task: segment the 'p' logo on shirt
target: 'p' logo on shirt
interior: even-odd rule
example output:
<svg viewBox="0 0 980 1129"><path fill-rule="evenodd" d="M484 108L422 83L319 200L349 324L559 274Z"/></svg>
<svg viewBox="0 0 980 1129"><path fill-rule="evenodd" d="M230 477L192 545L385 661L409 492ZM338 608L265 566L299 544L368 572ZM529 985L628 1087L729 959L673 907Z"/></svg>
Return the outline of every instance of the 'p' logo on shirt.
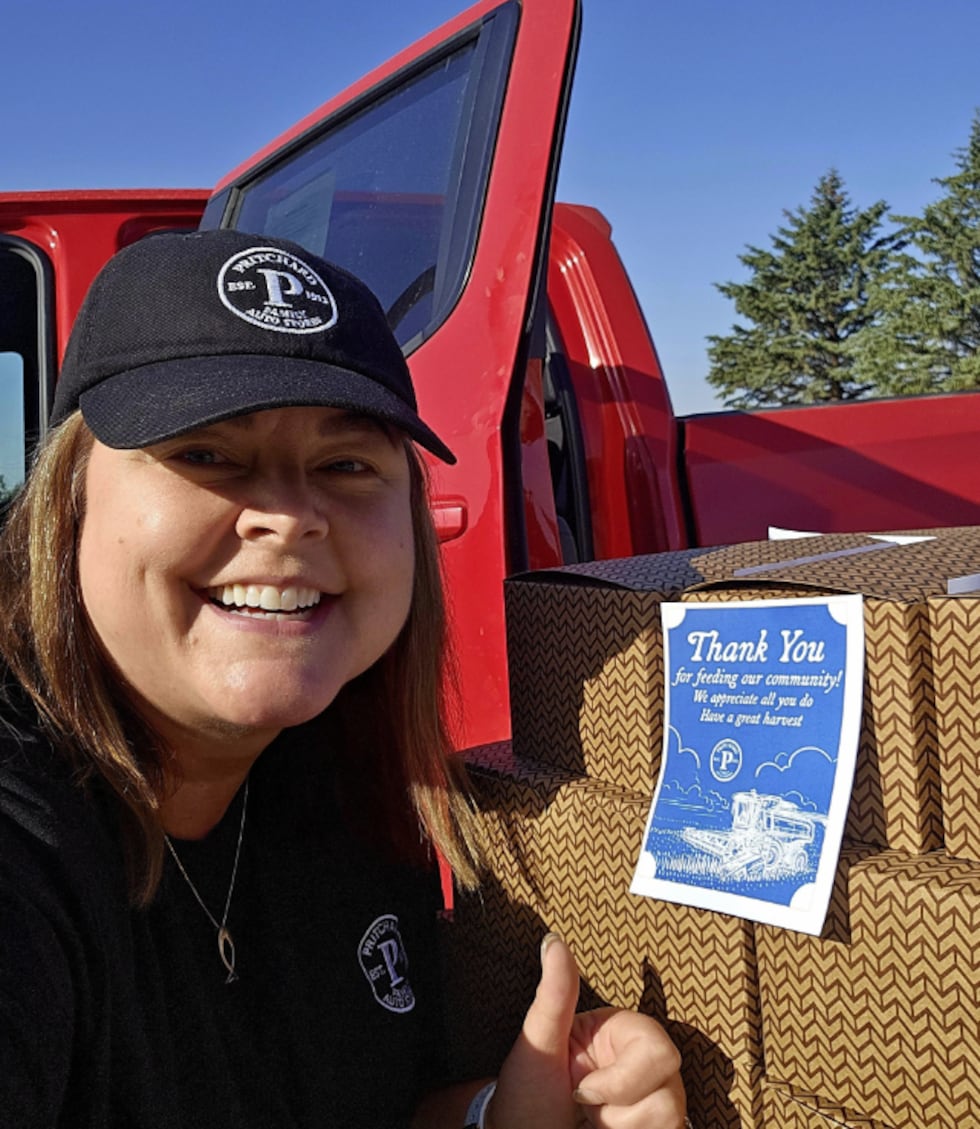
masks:
<svg viewBox="0 0 980 1129"><path fill-rule="evenodd" d="M378 1003L391 1012L407 1012L413 1009L416 1001L412 987L408 979L408 957L399 930L398 918L391 913L379 917L370 925L359 943L358 952L359 963Z"/></svg>

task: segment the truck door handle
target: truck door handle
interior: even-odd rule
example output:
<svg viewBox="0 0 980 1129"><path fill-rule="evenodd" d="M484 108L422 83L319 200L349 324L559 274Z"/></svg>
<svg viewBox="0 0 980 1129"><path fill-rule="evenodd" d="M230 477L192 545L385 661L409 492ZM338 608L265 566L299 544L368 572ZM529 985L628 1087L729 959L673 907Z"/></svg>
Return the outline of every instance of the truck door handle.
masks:
<svg viewBox="0 0 980 1129"><path fill-rule="evenodd" d="M438 540L443 543L461 536L467 527L467 509L465 503L460 500L437 500L432 503L431 512Z"/></svg>

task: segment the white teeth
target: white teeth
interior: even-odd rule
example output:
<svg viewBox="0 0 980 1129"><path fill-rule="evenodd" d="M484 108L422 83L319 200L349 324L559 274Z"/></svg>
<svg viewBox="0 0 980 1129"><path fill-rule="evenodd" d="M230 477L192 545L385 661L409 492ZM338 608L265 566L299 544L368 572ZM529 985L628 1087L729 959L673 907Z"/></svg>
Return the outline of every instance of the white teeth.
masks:
<svg viewBox="0 0 980 1129"><path fill-rule="evenodd" d="M270 585L255 585L230 584L208 590L209 597L228 607L235 608L249 607L269 611L291 612L296 610L314 607L320 602L321 593L315 589L303 587L290 586L281 590Z"/></svg>

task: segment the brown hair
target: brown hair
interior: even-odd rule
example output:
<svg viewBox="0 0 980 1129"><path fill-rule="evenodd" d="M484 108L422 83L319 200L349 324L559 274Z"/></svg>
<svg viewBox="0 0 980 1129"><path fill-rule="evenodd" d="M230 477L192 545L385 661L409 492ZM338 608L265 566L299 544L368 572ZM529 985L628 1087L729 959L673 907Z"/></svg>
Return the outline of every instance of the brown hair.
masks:
<svg viewBox="0 0 980 1129"><path fill-rule="evenodd" d="M84 513L86 469L94 438L77 411L49 435L19 497L13 502L0 544L0 653L11 673L29 695L53 744L67 758L81 782L101 778L116 801L131 892L136 904L148 904L159 884L165 847L156 809L163 793L165 748L128 700L84 610L77 578L77 543ZM345 787L357 797L367 826L386 829L388 847L417 856L435 847L451 865L463 886L475 884L482 854L480 831L467 795L462 763L454 757L447 718L448 649L440 560L429 509L425 469L411 442L405 440L411 475L411 501L416 563L412 602L408 620L392 647L374 666L342 690L319 723L311 722L311 739L326 726L344 740Z"/></svg>
<svg viewBox="0 0 980 1129"><path fill-rule="evenodd" d="M452 753L453 743L449 720L459 699L448 636L440 554L429 508L427 472L411 441L405 440L410 469L415 558L415 571L411 607L405 626L388 652L370 669L341 690L326 716L344 751L343 763L348 818L360 818L357 830L375 839L382 826L389 842L401 855L418 857L430 842L440 851L462 886L475 886L484 859L480 826L469 800L463 761Z"/></svg>

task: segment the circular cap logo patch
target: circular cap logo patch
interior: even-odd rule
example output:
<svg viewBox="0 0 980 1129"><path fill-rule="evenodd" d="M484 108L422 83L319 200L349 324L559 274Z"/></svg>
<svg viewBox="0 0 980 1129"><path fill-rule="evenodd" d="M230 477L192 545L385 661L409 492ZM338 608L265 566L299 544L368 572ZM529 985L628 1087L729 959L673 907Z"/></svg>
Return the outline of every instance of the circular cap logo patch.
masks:
<svg viewBox="0 0 980 1129"><path fill-rule="evenodd" d="M222 302L232 313L253 325L276 332L293 333L318 333L330 328L339 320L337 306L331 291L317 273L298 257L273 247L254 247L236 254L223 265L218 275L217 288Z"/></svg>

